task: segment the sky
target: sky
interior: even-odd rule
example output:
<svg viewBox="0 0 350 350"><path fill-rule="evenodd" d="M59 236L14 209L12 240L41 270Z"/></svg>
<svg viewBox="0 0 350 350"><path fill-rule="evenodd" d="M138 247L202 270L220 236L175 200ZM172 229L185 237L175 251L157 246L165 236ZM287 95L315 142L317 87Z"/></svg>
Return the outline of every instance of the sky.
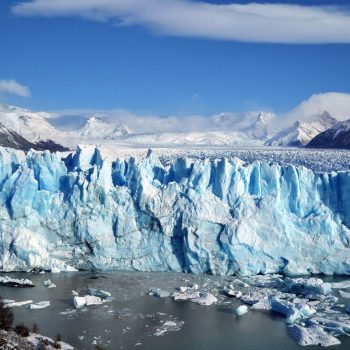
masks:
<svg viewBox="0 0 350 350"><path fill-rule="evenodd" d="M158 115L171 115L210 114L229 111L268 110L277 113L286 113L304 101L315 100L315 96L338 96L333 93L350 94L350 6L348 0L307 0L251 1L139 0L1 0L0 5L0 103L12 104L36 110L127 110L134 113Z"/></svg>

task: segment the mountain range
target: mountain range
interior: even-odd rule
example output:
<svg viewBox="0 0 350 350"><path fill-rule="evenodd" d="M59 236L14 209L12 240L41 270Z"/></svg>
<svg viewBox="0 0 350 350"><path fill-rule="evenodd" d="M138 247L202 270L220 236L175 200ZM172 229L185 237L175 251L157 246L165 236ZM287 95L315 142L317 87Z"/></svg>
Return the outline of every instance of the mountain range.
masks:
<svg viewBox="0 0 350 350"><path fill-rule="evenodd" d="M160 147L183 146L220 146L253 147L263 146L286 147L349 148L350 125L349 121L342 122L337 120L326 111L311 117L309 121L295 121L288 125L282 119L271 113L266 112L250 113L239 115L224 113L208 116L208 127L204 131L198 125L198 131L186 131L186 124L183 131L170 130L174 119L163 117L160 122L163 127L169 125L169 131L157 131L156 124L153 132L143 132L142 127L142 120L137 124L141 125L135 130L121 122L112 122L104 118L93 115L86 117L83 126L66 130L61 129L52 123L52 114L45 112L35 112L14 106L0 105L0 145L26 151L32 148L36 150L64 151L75 148L78 144L101 143L115 143L125 146Z"/></svg>

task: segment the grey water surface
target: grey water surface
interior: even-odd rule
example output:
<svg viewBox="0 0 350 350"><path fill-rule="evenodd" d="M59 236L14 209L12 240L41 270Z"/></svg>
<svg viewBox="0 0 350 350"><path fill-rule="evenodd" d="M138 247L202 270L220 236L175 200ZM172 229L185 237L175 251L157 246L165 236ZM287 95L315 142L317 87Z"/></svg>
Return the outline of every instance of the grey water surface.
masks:
<svg viewBox="0 0 350 350"><path fill-rule="evenodd" d="M77 272L79 273L39 274L12 273L7 275L16 278L30 278L34 283L36 288L17 288L0 286L0 294L3 298L21 301L30 299L36 302L49 300L51 304L48 308L37 310L29 310L24 307L14 307L15 323L23 322L30 328L35 321L39 325L41 334L54 337L59 333L62 339L78 349L95 349L96 344L105 349L115 349L176 350L180 349L191 350L224 350L229 349L250 350L257 349L262 350L301 349L289 335L283 317L269 311L251 310L240 318L235 317L234 311L241 303L234 299L221 298L218 305L202 306L186 301L175 301L170 298L158 298L147 295L150 287L158 287L172 292L175 287L183 286L193 282L198 283L200 287L219 295L222 288L231 278L204 275L200 276L172 273L106 272ZM110 292L114 299L110 302L77 310L74 310L72 289L84 296L88 287L99 288ZM159 336L155 335L164 323L169 321L174 322L178 327ZM350 349L350 337L340 337L342 344L334 348L340 350ZM49 277L58 288L49 289L42 285ZM330 281L346 280L346 277L326 277ZM339 298L338 291L333 292Z"/></svg>

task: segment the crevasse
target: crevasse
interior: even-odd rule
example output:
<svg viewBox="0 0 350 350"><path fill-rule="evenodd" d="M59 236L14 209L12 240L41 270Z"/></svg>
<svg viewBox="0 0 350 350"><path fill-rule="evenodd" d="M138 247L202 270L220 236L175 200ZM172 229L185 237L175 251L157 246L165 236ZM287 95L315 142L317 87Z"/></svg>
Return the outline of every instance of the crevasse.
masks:
<svg viewBox="0 0 350 350"><path fill-rule="evenodd" d="M350 274L350 173L316 173L304 167L286 166L264 162L245 164L238 159L200 160L178 159L165 167L154 155L138 161L134 158L110 160L97 148L80 148L62 161L60 154L23 152L0 148L0 268L5 271L26 270L33 268L70 270L79 269L118 269L152 271L180 271L197 273L253 275L277 272L292 275L315 273L336 274Z"/></svg>

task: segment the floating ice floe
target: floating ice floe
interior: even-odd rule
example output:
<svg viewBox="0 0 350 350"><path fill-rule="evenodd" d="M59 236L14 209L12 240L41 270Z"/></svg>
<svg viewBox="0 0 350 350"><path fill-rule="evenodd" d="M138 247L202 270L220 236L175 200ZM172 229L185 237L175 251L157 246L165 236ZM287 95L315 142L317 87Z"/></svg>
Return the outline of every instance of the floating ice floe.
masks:
<svg viewBox="0 0 350 350"><path fill-rule="evenodd" d="M161 298L169 297L170 296L170 292L163 290L159 288L151 288L148 293L149 295Z"/></svg>
<svg viewBox="0 0 350 350"><path fill-rule="evenodd" d="M271 310L272 308L270 299L268 297L264 297L256 303L254 303L251 307L251 309L258 310Z"/></svg>
<svg viewBox="0 0 350 350"><path fill-rule="evenodd" d="M28 279L16 279L6 276L0 276L0 285L4 285L14 287L35 287L32 281Z"/></svg>
<svg viewBox="0 0 350 350"><path fill-rule="evenodd" d="M103 299L106 298L111 297L111 294L109 292L93 288L88 288L88 291L89 295L98 297Z"/></svg>
<svg viewBox="0 0 350 350"><path fill-rule="evenodd" d="M168 332L170 332L179 331L184 323L183 321L179 321L173 320L175 321L168 321L164 322L161 326L156 329L153 334L156 336L161 336Z"/></svg>
<svg viewBox="0 0 350 350"><path fill-rule="evenodd" d="M325 331L329 331L333 333L331 334L338 335L346 335L350 334L350 321L348 320L340 321L323 317L316 317L309 318L308 322L313 325L318 325L322 327Z"/></svg>
<svg viewBox="0 0 350 350"><path fill-rule="evenodd" d="M350 292L342 291L344 290L339 290L339 293L343 298L350 299Z"/></svg>
<svg viewBox="0 0 350 350"><path fill-rule="evenodd" d="M189 300L199 298L201 297L200 292L197 290L188 290L190 291L182 292L174 292L172 295L174 300Z"/></svg>
<svg viewBox="0 0 350 350"><path fill-rule="evenodd" d="M207 306L211 305L217 302L217 298L213 295L211 293L203 292L203 293L201 292L199 297L197 298L190 299L191 302L195 303L200 305Z"/></svg>
<svg viewBox="0 0 350 350"><path fill-rule="evenodd" d="M235 314L238 316L241 316L248 312L248 307L246 305L242 305L240 306L235 310Z"/></svg>
<svg viewBox="0 0 350 350"><path fill-rule="evenodd" d="M311 326L307 328L301 326L296 324L288 326L288 330L289 330L292 336L297 343L302 346L319 345L326 347L341 344L341 342L335 337L330 334L325 332L322 327L316 326Z"/></svg>
<svg viewBox="0 0 350 350"><path fill-rule="evenodd" d="M43 302L33 303L28 306L28 309L42 309L47 307L50 306L50 301L41 301Z"/></svg>
<svg viewBox="0 0 350 350"><path fill-rule="evenodd" d="M89 295L87 295L83 297L76 296L75 295L73 300L75 308L80 308L85 306L98 305L102 304L102 300L100 297Z"/></svg>
<svg viewBox="0 0 350 350"><path fill-rule="evenodd" d="M292 279L287 277L284 281L290 293L294 293L306 296L309 295L327 295L332 293L332 287L330 283L324 283L321 279L315 278L302 278Z"/></svg>
<svg viewBox="0 0 350 350"><path fill-rule="evenodd" d="M286 316L286 323L293 323L298 319L301 317L299 310L296 308L295 304L285 300L281 300L277 298L272 298L271 301L271 305L272 311L274 311L282 314Z"/></svg>
<svg viewBox="0 0 350 350"><path fill-rule="evenodd" d="M71 295L76 296L80 295L79 294L79 293L73 290L72 291Z"/></svg>
<svg viewBox="0 0 350 350"><path fill-rule="evenodd" d="M240 299L243 303L250 305L253 305L257 303L265 298L265 294L261 293L262 292L251 291L246 294L243 294Z"/></svg>
<svg viewBox="0 0 350 350"><path fill-rule="evenodd" d="M334 289L343 289L350 288L350 282L349 280L345 280L347 281L335 282L331 283L331 287Z"/></svg>
<svg viewBox="0 0 350 350"><path fill-rule="evenodd" d="M4 307L18 307L33 303L33 300L25 300L27 301L16 302L12 302L4 305Z"/></svg>
<svg viewBox="0 0 350 350"><path fill-rule="evenodd" d="M242 295L242 293L243 292L239 291L234 290L234 289L232 285L228 286L225 286L223 290L224 294L225 294L230 297L234 297L239 299Z"/></svg>
<svg viewBox="0 0 350 350"><path fill-rule="evenodd" d="M53 284L49 278L48 280L44 281L43 285L50 289L52 288L56 288L56 285L54 283Z"/></svg>

